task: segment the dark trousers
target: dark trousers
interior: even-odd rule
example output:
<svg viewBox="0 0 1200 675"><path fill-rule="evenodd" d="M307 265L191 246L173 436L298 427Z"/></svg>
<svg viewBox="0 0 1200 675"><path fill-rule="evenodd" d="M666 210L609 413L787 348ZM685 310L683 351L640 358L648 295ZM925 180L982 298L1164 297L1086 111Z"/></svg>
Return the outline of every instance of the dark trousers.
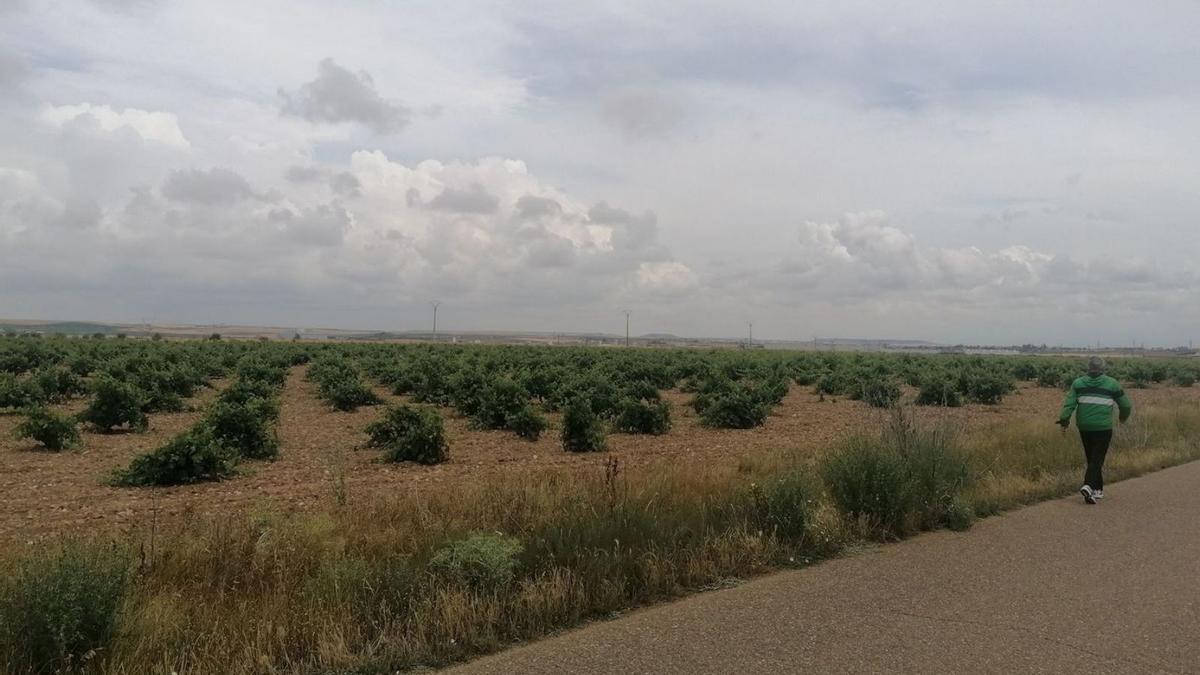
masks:
<svg viewBox="0 0 1200 675"><path fill-rule="evenodd" d="M1086 467L1084 479L1084 484L1089 486L1094 490L1103 490L1103 484L1102 469L1114 432L1110 429L1101 431L1079 431L1083 445L1086 461Z"/></svg>

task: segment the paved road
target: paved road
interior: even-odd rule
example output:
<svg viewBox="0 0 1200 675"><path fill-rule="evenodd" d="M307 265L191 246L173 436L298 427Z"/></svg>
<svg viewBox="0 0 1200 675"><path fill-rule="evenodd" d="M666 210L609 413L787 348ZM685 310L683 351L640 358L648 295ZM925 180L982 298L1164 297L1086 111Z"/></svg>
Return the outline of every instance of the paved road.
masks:
<svg viewBox="0 0 1200 675"><path fill-rule="evenodd" d="M1089 507L1078 498L1049 502L981 522L965 534L936 533L800 570L771 575L728 590L702 594L586 627L450 669L451 673L688 673L895 672L929 673L1002 672L1200 673L1200 461L1109 486L1107 500Z"/></svg>

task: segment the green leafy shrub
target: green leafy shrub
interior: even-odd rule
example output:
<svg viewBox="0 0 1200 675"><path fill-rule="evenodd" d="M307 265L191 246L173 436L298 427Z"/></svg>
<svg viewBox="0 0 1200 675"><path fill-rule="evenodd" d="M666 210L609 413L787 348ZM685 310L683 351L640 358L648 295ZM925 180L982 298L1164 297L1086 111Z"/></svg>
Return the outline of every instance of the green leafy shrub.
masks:
<svg viewBox="0 0 1200 675"><path fill-rule="evenodd" d="M33 378L16 376L8 373L0 373L0 409L20 409L43 404L47 402L46 397Z"/></svg>
<svg viewBox="0 0 1200 675"><path fill-rule="evenodd" d="M259 358L249 355L237 361L236 372L240 382L247 382L262 383L275 388L282 387L286 381L287 375L287 369L281 365L277 365L263 358Z"/></svg>
<svg viewBox="0 0 1200 675"><path fill-rule="evenodd" d="M1014 385L1011 375L995 369L982 369L974 368L964 371L960 377L960 389L968 399L976 403L989 404L998 404L1005 396L1013 391Z"/></svg>
<svg viewBox="0 0 1200 675"><path fill-rule="evenodd" d="M450 376L447 384L450 402L460 414L469 417L477 417L484 405L484 398L491 383L488 377L482 372L475 368L464 368Z"/></svg>
<svg viewBox="0 0 1200 675"><path fill-rule="evenodd" d="M754 395L763 403L769 407L773 407L781 404L789 390L788 378L772 376L760 381L753 391Z"/></svg>
<svg viewBox="0 0 1200 675"><path fill-rule="evenodd" d="M866 380L861 384L860 393L861 400L872 407L881 408L889 408L895 406L901 398L901 389L897 382L889 378Z"/></svg>
<svg viewBox="0 0 1200 675"><path fill-rule="evenodd" d="M449 383L451 376L450 366L442 359L430 357L423 357L415 360L409 372L408 384L415 400L422 403L442 405L450 403L451 393ZM394 390L398 392L399 387L397 383Z"/></svg>
<svg viewBox="0 0 1200 675"><path fill-rule="evenodd" d="M572 400L567 404L564 413L561 440L564 449L571 452L592 452L605 450L607 446L603 424L600 418L593 411L589 400L583 396Z"/></svg>
<svg viewBox="0 0 1200 675"><path fill-rule="evenodd" d="M272 403L261 399L252 399L244 403L232 403L225 401L218 401L210 408L202 422L218 443L237 452L239 456L249 459L274 459L278 454L278 439L270 422L274 417Z"/></svg>
<svg viewBox="0 0 1200 675"><path fill-rule="evenodd" d="M472 534L463 539L447 543L433 555L428 564L431 573L442 580L479 592L490 592L511 584L515 580L520 557L525 547L515 538L497 533L485 534Z"/></svg>
<svg viewBox="0 0 1200 675"><path fill-rule="evenodd" d="M308 378L317 383L319 396L331 404L337 411L354 411L359 407L379 404L381 400L372 390L363 383L356 368L339 355L329 358L324 358L313 362L308 372Z"/></svg>
<svg viewBox="0 0 1200 675"><path fill-rule="evenodd" d="M143 407L145 402L144 395L132 385L103 374L96 381L93 387L93 397L87 408L79 416L81 421L89 423L100 432L109 432L118 427L127 425L131 429L144 432L148 426L148 419Z"/></svg>
<svg viewBox="0 0 1200 675"><path fill-rule="evenodd" d="M46 402L57 402L66 400L86 393L87 387L82 377L64 367L42 368L35 373L32 380Z"/></svg>
<svg viewBox="0 0 1200 675"><path fill-rule="evenodd" d="M183 398L174 391L158 386L152 386L140 389L143 393L143 399L142 410L147 413L170 412L182 412L185 408Z"/></svg>
<svg viewBox="0 0 1200 675"><path fill-rule="evenodd" d="M549 421L528 405L526 405L509 417L506 423L507 427L520 437L530 441L537 441L542 432L549 428Z"/></svg>
<svg viewBox="0 0 1200 675"><path fill-rule="evenodd" d="M377 420L367 425L366 430L369 438L367 446L380 448L387 447L397 442L407 434L417 422L420 416L419 410L411 406L400 404L388 406L381 417Z"/></svg>
<svg viewBox="0 0 1200 675"><path fill-rule="evenodd" d="M82 668L92 654L107 647L117 630L119 612L129 582L129 556L125 550L117 547L89 545L74 541L68 541L56 547L36 549L22 558L10 575L0 578L0 662L28 672L71 672Z"/></svg>
<svg viewBox="0 0 1200 675"><path fill-rule="evenodd" d="M331 404L337 411L353 411L362 406L378 405L382 401L373 391L357 378L339 377L323 382L320 386L321 396Z"/></svg>
<svg viewBox="0 0 1200 675"><path fill-rule="evenodd" d="M499 379L484 385L479 393L478 404L472 417L472 423L476 428L487 429L508 429L510 422L523 410L530 406L527 392L518 384L508 379Z"/></svg>
<svg viewBox="0 0 1200 675"><path fill-rule="evenodd" d="M181 434L154 451L135 458L128 468L115 472L112 483L119 486L163 486L191 484L226 479L236 474L237 451L220 444L206 426L200 425Z"/></svg>
<svg viewBox="0 0 1200 675"><path fill-rule="evenodd" d="M661 395L657 387L653 384L645 380L636 380L627 384L622 391L622 399L618 404L618 414L623 407L625 402L630 399L637 400L648 401L652 402L661 400Z"/></svg>
<svg viewBox="0 0 1200 675"><path fill-rule="evenodd" d="M243 378L237 380L220 393L217 398L219 402L231 405L244 405L253 404L264 417L272 419L277 418L279 414L279 403L276 389L269 381Z"/></svg>
<svg viewBox="0 0 1200 675"><path fill-rule="evenodd" d="M383 460L393 462L410 461L428 465L446 462L449 457L449 448L445 438L443 420L436 410L412 408L408 406L400 405L389 408L383 419L368 426L371 444L385 449Z"/></svg>
<svg viewBox="0 0 1200 675"><path fill-rule="evenodd" d="M565 410L571 401L580 398L586 399L592 412L596 415L602 417L608 417L615 413L616 408L621 398L620 390L608 379L595 373L585 373L564 382L556 392L551 402L552 408Z"/></svg>
<svg viewBox="0 0 1200 675"><path fill-rule="evenodd" d="M849 374L840 370L825 373L816 380L815 393L826 395L838 396L848 394L852 388L853 382Z"/></svg>
<svg viewBox="0 0 1200 675"><path fill-rule="evenodd" d="M1194 386L1196 382L1196 374L1189 372L1177 372L1173 378L1173 384L1178 387L1188 388Z"/></svg>
<svg viewBox="0 0 1200 675"><path fill-rule="evenodd" d="M770 410L769 406L744 388L738 388L713 396L703 407L700 417L702 425L712 428L745 429L761 426L765 421Z"/></svg>
<svg viewBox="0 0 1200 675"><path fill-rule="evenodd" d="M621 402L614 424L615 429L625 433L659 435L665 434L671 429L670 404L665 401L649 401L642 399L626 398Z"/></svg>
<svg viewBox="0 0 1200 675"><path fill-rule="evenodd" d="M80 443L81 438L76 419L70 416L58 413L47 408L38 406L28 410L26 418L17 426L16 431L18 438L31 438L49 450L58 451L75 447Z"/></svg>
<svg viewBox="0 0 1200 675"><path fill-rule="evenodd" d="M1070 373L1058 368L1052 367L1044 367L1038 374L1036 379L1038 386L1046 388L1064 389L1070 385L1072 378Z"/></svg>
<svg viewBox="0 0 1200 675"><path fill-rule="evenodd" d="M960 407L963 403L955 381L945 374L935 374L927 377L921 382L916 401L917 405L927 405L951 407Z"/></svg>

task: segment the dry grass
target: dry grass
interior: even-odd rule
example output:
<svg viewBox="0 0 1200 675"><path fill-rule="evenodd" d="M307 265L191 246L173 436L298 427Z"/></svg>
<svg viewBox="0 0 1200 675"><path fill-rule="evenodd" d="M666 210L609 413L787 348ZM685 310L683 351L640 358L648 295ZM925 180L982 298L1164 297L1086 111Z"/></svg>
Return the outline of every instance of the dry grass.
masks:
<svg viewBox="0 0 1200 675"><path fill-rule="evenodd" d="M985 515L1071 493L1082 484L1083 463L1079 434L1073 429L1065 432L1043 419L1014 422L971 435L965 445L974 466L977 478L968 495L978 513ZM1139 409L1129 423L1118 427L1105 466L1106 481L1115 481L1200 458L1200 402L1178 399Z"/></svg>

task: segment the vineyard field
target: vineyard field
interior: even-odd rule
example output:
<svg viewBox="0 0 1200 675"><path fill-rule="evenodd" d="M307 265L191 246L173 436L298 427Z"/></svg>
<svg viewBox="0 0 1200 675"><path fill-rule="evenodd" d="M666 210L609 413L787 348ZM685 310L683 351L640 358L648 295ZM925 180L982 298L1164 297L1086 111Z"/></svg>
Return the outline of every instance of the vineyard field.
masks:
<svg viewBox="0 0 1200 675"><path fill-rule="evenodd" d="M818 453L845 437L880 427L894 404L908 407L920 418L971 430L1011 419L1054 418L1062 397L1061 385L1080 369L1079 360L1057 357L981 357L792 352L691 351L419 345L281 343L213 341L162 342L103 339L8 339L0 346L0 540L30 540L63 532L140 528L195 514L217 514L233 509L308 511L387 492L465 489L482 478L509 472L531 475L553 470L591 471L612 456L628 470L661 462L690 463L736 471L741 464L787 451ZM242 458L220 479L202 471L173 486L135 487L118 485L111 477L204 423L236 383L268 381L261 398L271 401L258 427L275 439L273 460ZM98 381L114 378L136 389L149 423L145 431L120 426L108 432L80 422L81 442L74 448L52 453L16 431L29 411L36 406L75 416L92 406ZM436 411L444 426L448 460L442 463L386 462L368 443L367 427L395 404ZM1193 360L1131 360L1114 363L1112 373L1126 382L1138 404L1200 398L1200 388L1189 386L1198 366ZM604 453L567 452L560 437L564 401L581 395L590 399L606 436ZM620 400L665 401L670 423L664 433L621 433L614 427ZM499 382L511 384L509 403L545 420L548 427L531 441L504 427L507 417L477 410L500 404L479 399ZM748 428L722 428L700 412L723 404L736 412L741 391L766 415ZM347 380L370 393L366 405L339 405L330 398L347 389ZM927 392L941 385L962 405L916 405ZM59 394L50 381L75 379ZM707 395L718 403L698 404Z"/></svg>

